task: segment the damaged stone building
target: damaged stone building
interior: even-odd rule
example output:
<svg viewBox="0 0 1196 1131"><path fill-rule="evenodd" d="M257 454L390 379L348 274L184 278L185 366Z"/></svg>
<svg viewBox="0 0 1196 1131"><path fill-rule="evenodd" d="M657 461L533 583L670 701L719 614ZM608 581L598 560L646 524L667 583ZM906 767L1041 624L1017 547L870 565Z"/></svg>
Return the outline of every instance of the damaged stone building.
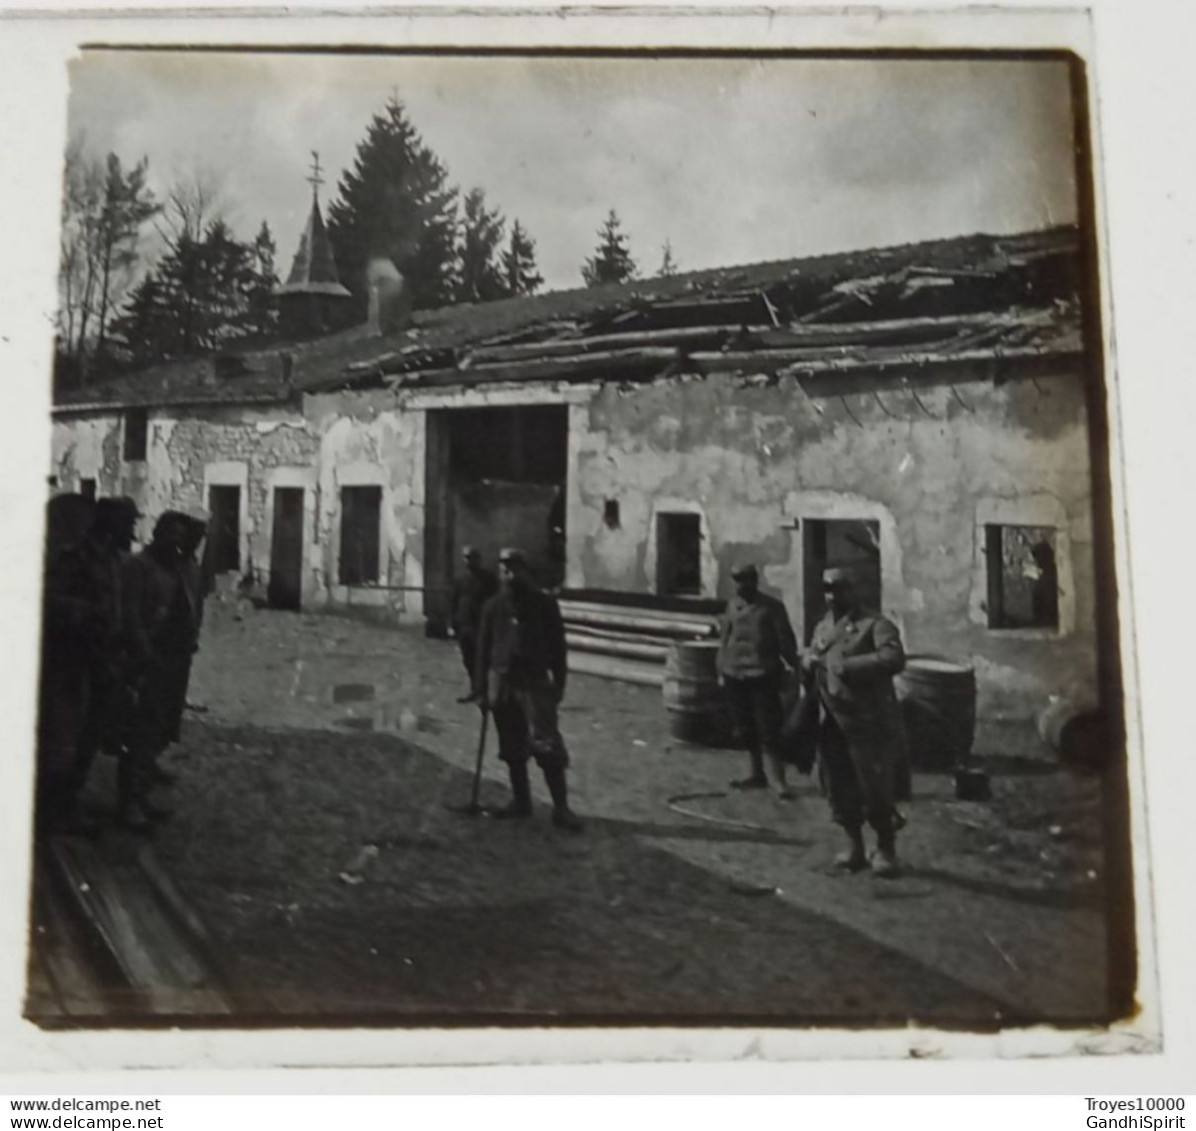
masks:
<svg viewBox="0 0 1196 1131"><path fill-rule="evenodd" d="M1091 414L1103 394L1082 315L1083 250L1075 228L1008 237L982 236L704 272L387 318L385 302L374 302L370 322L340 332L166 364L70 393L54 406L52 477L60 490L133 495L150 517L168 507L204 507L210 514L209 570L249 578L269 603L284 609L371 605L403 620L442 621L461 546L476 545L490 558L507 542L525 545L542 580L581 600L708 614L731 593L730 565L745 556L759 562L764 586L784 599L800 637L807 639L821 607L820 572L826 564L852 564L864 579L869 598L900 624L910 651L961 657L975 667L982 715L1029 718L1050 695L1095 696L1098 648Z"/></svg>

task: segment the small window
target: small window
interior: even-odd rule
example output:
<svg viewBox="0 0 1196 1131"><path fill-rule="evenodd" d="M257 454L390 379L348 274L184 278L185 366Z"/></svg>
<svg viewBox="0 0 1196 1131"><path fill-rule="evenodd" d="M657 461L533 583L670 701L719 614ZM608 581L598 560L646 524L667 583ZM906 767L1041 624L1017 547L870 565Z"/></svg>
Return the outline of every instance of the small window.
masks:
<svg viewBox="0 0 1196 1131"><path fill-rule="evenodd" d="M124 418L124 438L123 457L126 462L144 461L147 456L148 422L148 411L144 409L131 409L126 411Z"/></svg>
<svg viewBox="0 0 1196 1131"><path fill-rule="evenodd" d="M667 513L657 515L657 592L661 595L700 595L702 586L701 569L701 524L699 515L684 513Z"/></svg>
<svg viewBox="0 0 1196 1131"><path fill-rule="evenodd" d="M96 499L97 489L97 484L95 478L85 478L80 480L79 485L79 494L85 498L91 500Z"/></svg>
<svg viewBox="0 0 1196 1131"><path fill-rule="evenodd" d="M377 584L379 577L380 518L381 514L381 488L376 486L342 487L341 494L341 523L339 581L340 585L355 586Z"/></svg>
<svg viewBox="0 0 1196 1131"><path fill-rule="evenodd" d="M1050 527L1001 525L992 524L985 527L986 564L988 587L988 624L991 629L1015 629L1024 628L1057 630L1059 626L1058 573L1056 559L1056 530Z"/></svg>

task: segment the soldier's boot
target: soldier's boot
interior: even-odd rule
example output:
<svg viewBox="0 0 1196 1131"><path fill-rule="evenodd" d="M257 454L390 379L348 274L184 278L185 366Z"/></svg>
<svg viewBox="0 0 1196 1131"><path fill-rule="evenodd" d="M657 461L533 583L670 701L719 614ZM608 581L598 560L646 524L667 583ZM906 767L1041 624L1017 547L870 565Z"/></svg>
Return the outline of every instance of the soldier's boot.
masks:
<svg viewBox="0 0 1196 1131"><path fill-rule="evenodd" d="M169 811L153 806L147 798L146 770L140 758L132 752L124 751L118 764L116 823L134 832L145 832L150 829L154 820L169 816Z"/></svg>
<svg viewBox="0 0 1196 1131"><path fill-rule="evenodd" d="M899 874L900 870L896 852L896 833L893 823L889 821L877 829L877 849L872 862L873 875L883 878L892 878Z"/></svg>
<svg viewBox="0 0 1196 1131"><path fill-rule="evenodd" d="M532 816L532 803L527 762L512 762L507 764L512 791L512 800L505 806L490 813L492 817L500 820L526 818Z"/></svg>
<svg viewBox="0 0 1196 1131"><path fill-rule="evenodd" d="M785 763L781 757L774 753L769 753L769 762L777 798L783 801L789 801L795 799L796 793L787 780L787 769Z"/></svg>
<svg viewBox="0 0 1196 1131"><path fill-rule="evenodd" d="M118 798L115 817L116 824L131 831L140 833L147 832L152 828L152 821L143 808L139 797L135 789L122 783L118 787ZM124 773L117 776L124 777Z"/></svg>
<svg viewBox="0 0 1196 1131"><path fill-rule="evenodd" d="M731 787L738 790L761 789L767 789L769 783L765 772L762 751L757 748L749 748L750 772L747 778L735 780L730 783Z"/></svg>
<svg viewBox="0 0 1196 1131"><path fill-rule="evenodd" d="M544 768L544 776L552 798L554 807L552 819L554 826L574 832L580 832L583 826L581 821L568 806L568 791L566 773L563 767Z"/></svg>
<svg viewBox="0 0 1196 1131"><path fill-rule="evenodd" d="M840 870L853 873L861 871L868 867L868 861L861 827L846 829L850 841L849 848L837 856L833 865Z"/></svg>

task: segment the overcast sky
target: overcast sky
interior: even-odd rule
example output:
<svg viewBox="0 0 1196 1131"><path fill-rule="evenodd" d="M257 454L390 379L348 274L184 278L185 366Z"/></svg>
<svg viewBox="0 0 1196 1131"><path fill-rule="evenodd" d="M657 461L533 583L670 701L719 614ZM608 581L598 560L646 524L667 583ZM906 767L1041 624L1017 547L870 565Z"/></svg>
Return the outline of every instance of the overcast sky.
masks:
<svg viewBox="0 0 1196 1131"><path fill-rule="evenodd" d="M266 218L278 241L280 274L287 273L311 199L306 177L313 148L327 171L321 199L326 205L374 114L395 90L426 141L461 188L483 187L491 204L530 229L549 288L580 286L579 268L609 207L617 208L643 273L655 273L666 237L683 271L965 233L1024 231L1076 219L1067 67L1062 63L824 60L636 60L359 56L158 52L89 52L72 63L70 122L97 152L114 151L129 162L147 156L156 188L197 168L215 172L223 183L228 218L245 238Z"/></svg>

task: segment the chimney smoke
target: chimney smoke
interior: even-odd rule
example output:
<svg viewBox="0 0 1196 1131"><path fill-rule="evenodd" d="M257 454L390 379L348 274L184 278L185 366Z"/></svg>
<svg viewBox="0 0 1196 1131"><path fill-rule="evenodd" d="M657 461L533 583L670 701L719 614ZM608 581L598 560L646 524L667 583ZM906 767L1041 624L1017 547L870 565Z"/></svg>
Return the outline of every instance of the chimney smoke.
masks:
<svg viewBox="0 0 1196 1131"><path fill-rule="evenodd" d="M366 272L369 297L368 325L373 333L383 335L394 333L402 329L408 323L410 312L408 289L404 278L389 258L377 256L369 260Z"/></svg>

